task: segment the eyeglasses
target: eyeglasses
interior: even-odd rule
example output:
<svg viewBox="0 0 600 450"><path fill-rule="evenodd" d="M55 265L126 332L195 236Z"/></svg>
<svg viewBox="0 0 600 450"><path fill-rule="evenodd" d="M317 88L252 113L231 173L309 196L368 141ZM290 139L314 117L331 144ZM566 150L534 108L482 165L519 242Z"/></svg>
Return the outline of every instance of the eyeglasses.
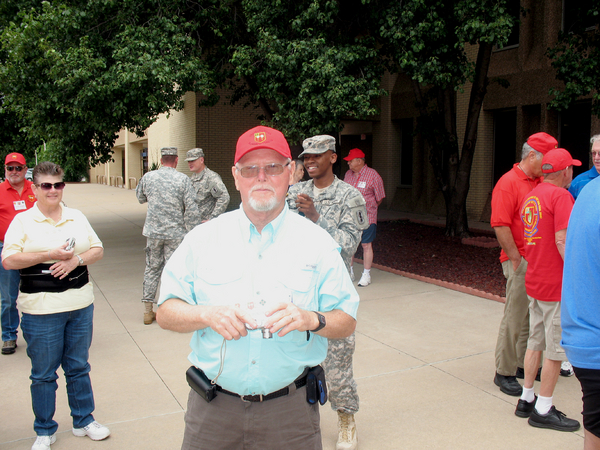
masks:
<svg viewBox="0 0 600 450"><path fill-rule="evenodd" d="M291 163L289 162L284 165L274 163L261 167L256 165L243 167L238 169L242 177L246 178L250 178L257 177L259 174L261 169L264 170L265 174L271 176L275 176L279 175L283 173L284 167L288 166Z"/></svg>
<svg viewBox="0 0 600 450"><path fill-rule="evenodd" d="M18 172L20 172L26 167L24 166L6 166L6 170L10 172L14 171L15 169Z"/></svg>
<svg viewBox="0 0 600 450"><path fill-rule="evenodd" d="M591 151L590 153L592 157L600 156L600 152Z"/></svg>
<svg viewBox="0 0 600 450"><path fill-rule="evenodd" d="M64 189L65 185L65 182L58 182L53 184L51 183L44 183L36 184L36 186L41 188L43 190L47 191L51 190L52 186L56 190L60 190Z"/></svg>

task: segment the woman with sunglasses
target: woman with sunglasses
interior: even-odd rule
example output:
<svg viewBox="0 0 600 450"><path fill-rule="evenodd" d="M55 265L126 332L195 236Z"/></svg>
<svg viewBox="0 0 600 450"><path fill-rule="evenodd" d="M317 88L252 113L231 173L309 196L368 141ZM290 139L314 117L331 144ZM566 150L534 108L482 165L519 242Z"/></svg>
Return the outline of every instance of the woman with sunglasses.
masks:
<svg viewBox="0 0 600 450"><path fill-rule="evenodd" d="M83 214L62 204L63 190L66 184L62 181L63 169L52 162L42 162L35 167L33 173L33 191L37 199L36 204L29 210L17 215L9 227L5 238L2 260L5 269L19 269L21 281L18 303L22 313L21 326L32 366L30 379L33 411L35 416L34 427L37 438L31 450L48 450L56 440L57 423L53 419L55 411L58 367L62 364L67 384L67 394L73 420L73 435L88 436L95 441L109 437L110 431L93 418L94 400L90 378L88 358L92 337L93 315L93 287L88 275L87 266L101 259L103 255L102 243Z"/></svg>

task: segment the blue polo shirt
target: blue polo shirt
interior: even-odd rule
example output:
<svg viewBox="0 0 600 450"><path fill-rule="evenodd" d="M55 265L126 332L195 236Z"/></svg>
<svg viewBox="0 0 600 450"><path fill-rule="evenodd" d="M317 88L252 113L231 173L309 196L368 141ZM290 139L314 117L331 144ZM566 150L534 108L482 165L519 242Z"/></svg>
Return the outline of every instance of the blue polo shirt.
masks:
<svg viewBox="0 0 600 450"><path fill-rule="evenodd" d="M576 199L583 188L592 180L596 178L599 174L596 168L592 166L592 168L585 172L577 176L572 182L568 190L573 196Z"/></svg>

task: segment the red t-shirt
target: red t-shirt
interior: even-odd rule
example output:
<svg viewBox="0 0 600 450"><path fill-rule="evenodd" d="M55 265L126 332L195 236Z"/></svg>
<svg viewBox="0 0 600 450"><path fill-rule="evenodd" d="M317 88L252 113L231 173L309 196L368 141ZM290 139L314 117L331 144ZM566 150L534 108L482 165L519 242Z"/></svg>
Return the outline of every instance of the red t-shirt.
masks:
<svg viewBox="0 0 600 450"><path fill-rule="evenodd" d="M0 184L0 241L4 242L5 234L15 215L23 211L30 209L35 203L36 199L31 188L32 182L24 179L24 186L21 195L13 188L7 180L6 180Z"/></svg>
<svg viewBox="0 0 600 450"><path fill-rule="evenodd" d="M525 256L523 236L523 223L521 219L521 207L524 199L542 180L542 178L529 178L518 166L517 162L511 170L501 177L494 188L492 195L491 209L492 210L490 223L492 227L509 226L520 255ZM500 260L502 262L509 260L506 253L501 249Z"/></svg>
<svg viewBox="0 0 600 450"><path fill-rule="evenodd" d="M555 302L561 300L561 295L563 268L563 260L556 246L555 237L556 232L567 228L574 201L573 196L565 189L549 183L542 183L531 192L524 201L522 209L522 219L524 227L525 258L528 264L525 280L527 294L537 300Z"/></svg>

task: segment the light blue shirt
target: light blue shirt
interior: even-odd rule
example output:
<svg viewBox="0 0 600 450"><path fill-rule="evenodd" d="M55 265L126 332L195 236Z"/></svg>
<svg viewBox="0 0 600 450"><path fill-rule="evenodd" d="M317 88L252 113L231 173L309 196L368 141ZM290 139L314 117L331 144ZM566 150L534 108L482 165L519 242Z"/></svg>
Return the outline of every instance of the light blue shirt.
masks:
<svg viewBox="0 0 600 450"><path fill-rule="evenodd" d="M585 172L579 175L572 181L570 186L568 190L573 196L576 199L583 188L592 180L596 178L599 174L594 165L592 168Z"/></svg>
<svg viewBox="0 0 600 450"><path fill-rule="evenodd" d="M171 298L178 298L192 305L236 305L262 317L262 309L275 302L290 301L304 309L323 312L339 309L356 318L359 298L339 253L340 248L325 230L302 217L290 212L286 204L282 213L259 233L241 208L200 225L190 232L166 264L162 275L159 304ZM204 371L211 380L216 378L222 366L222 372L218 377L217 383L227 390L243 395L268 394L289 385L307 368L321 363L327 355L327 339L312 333L293 331L281 338L274 333L272 339L263 339L261 330L251 330L246 337L226 342L222 365L220 354L224 338L209 327L194 332L190 344L192 351L189 357L191 363Z"/></svg>

